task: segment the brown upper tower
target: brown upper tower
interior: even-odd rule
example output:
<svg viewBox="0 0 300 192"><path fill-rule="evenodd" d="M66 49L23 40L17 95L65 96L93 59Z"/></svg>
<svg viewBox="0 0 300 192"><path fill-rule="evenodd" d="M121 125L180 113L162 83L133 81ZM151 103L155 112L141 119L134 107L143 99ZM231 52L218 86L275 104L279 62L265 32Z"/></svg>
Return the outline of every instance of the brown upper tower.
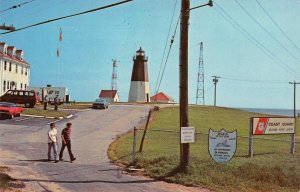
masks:
<svg viewBox="0 0 300 192"><path fill-rule="evenodd" d="M140 48L137 52L136 50L136 54L133 58L134 63L132 73L131 81L140 81L149 82L148 76L148 72L147 65L148 57L145 56L145 52L140 46Z"/></svg>

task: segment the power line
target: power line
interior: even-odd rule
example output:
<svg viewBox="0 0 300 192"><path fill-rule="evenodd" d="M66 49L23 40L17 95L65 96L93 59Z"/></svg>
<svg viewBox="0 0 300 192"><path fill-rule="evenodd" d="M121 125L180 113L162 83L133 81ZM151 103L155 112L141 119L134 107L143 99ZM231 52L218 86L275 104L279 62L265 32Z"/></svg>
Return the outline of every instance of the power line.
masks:
<svg viewBox="0 0 300 192"><path fill-rule="evenodd" d="M216 5L222 12L221 12L217 9L213 9L215 10L227 21L235 28L246 38L257 47L261 50L272 60L285 70L291 74L295 77L299 76L297 75L299 74L292 69L292 68L285 64L274 54L265 46L257 40L246 30L236 21L220 6L215 2L214 2Z"/></svg>
<svg viewBox="0 0 300 192"><path fill-rule="evenodd" d="M259 80L247 79L243 79L233 78L223 77L222 75L222 79L234 81L248 82L255 83L261 83L276 84L286 84L285 80L284 82L274 81L272 81Z"/></svg>
<svg viewBox="0 0 300 192"><path fill-rule="evenodd" d="M12 9L15 9L22 6L23 5L30 3L34 1L37 1L35 0L31 0L17 5L15 5L7 9L3 10L0 11L0 13L2 13Z"/></svg>
<svg viewBox="0 0 300 192"><path fill-rule="evenodd" d="M285 50L288 54L296 60L299 61L299 59L290 52L279 40L275 37L261 24L243 7L237 0L234 0L239 6L253 21L266 33L275 41Z"/></svg>
<svg viewBox="0 0 300 192"><path fill-rule="evenodd" d="M154 91L155 89L155 94L157 94L158 90L157 86L158 86L159 79L161 72L162 67L165 56L165 53L166 51L169 38L169 36L170 34L173 21L176 8L177 2L177 0L175 2L175 3L172 16L169 28L168 33L166 40L163 54L161 62L159 71L156 82L155 88Z"/></svg>
<svg viewBox="0 0 300 192"><path fill-rule="evenodd" d="M300 50L298 47L288 36L279 25L267 11L261 4L258 0L256 0L256 1L265 13L270 19L273 23L276 27L277 25L277 27L288 40L299 52Z"/></svg>
<svg viewBox="0 0 300 192"><path fill-rule="evenodd" d="M134 0L125 0L123 1L122 1L115 3L100 7L86 11L70 15L57 18L42 22L31 25L21 28L15 30L15 31L0 33L0 35L1 35L18 31L33 27L45 24L56 21L68 18L85 14L101 10L109 8L122 4L127 3L132 1Z"/></svg>
<svg viewBox="0 0 300 192"><path fill-rule="evenodd" d="M157 92L158 92L159 89L161 84L162 79L164 75L165 70L167 62L168 62L169 55L173 44L177 29L179 23L180 17L179 18L176 25L174 33L171 40L169 48L165 62L163 70L161 76L157 89L156 93Z"/></svg>
<svg viewBox="0 0 300 192"><path fill-rule="evenodd" d="M26 9L27 10L25 14L20 16L16 14L8 16L10 17L5 19L9 21L13 21L14 21L14 25L17 26L17 23L22 23L22 21L27 20L25 21L31 20L27 18L31 18L33 16L38 17L37 15L44 12L49 10L52 8L58 8L59 6L63 6L67 7L70 5L65 5L72 3L69 1L58 1L60 2L56 2L55 5L48 4L37 4L36 7L34 7L32 6ZM39 9L37 10L34 9L37 7L39 7ZM13 22L9 22L11 23ZM34 12L31 12L32 11Z"/></svg>

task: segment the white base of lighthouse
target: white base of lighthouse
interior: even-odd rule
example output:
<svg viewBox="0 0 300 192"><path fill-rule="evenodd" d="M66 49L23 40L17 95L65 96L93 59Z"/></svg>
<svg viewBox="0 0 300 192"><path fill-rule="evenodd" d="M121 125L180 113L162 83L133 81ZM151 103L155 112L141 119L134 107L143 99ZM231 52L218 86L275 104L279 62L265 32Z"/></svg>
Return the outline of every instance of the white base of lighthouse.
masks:
<svg viewBox="0 0 300 192"><path fill-rule="evenodd" d="M149 102L150 100L149 82L139 81L131 81L129 96L128 98L128 102Z"/></svg>

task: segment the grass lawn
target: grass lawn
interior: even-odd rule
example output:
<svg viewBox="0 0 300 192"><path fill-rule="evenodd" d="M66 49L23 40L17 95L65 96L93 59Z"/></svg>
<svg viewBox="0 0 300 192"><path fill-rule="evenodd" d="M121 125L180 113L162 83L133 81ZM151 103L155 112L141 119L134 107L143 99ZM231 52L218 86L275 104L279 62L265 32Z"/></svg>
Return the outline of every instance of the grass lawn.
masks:
<svg viewBox="0 0 300 192"><path fill-rule="evenodd" d="M56 117L54 118L62 117L66 118L67 116L71 115L71 113L67 111L55 111L52 109L44 110L40 108L24 108L24 110L22 114L30 115L34 115L50 117Z"/></svg>
<svg viewBox="0 0 300 192"><path fill-rule="evenodd" d="M143 152L137 154L137 159L136 166L144 168L146 175L162 180L183 184L188 186L200 185L216 191L300 191L300 142L296 146L296 154L292 156L289 152L291 143L282 141L260 140L259 138L275 139L282 140L290 140L290 135L256 136L254 142L254 158L248 158L249 127L250 117L267 116L260 114L246 112L234 109L204 106L194 106L189 108L189 125L196 127L196 142L190 145L190 165L187 172L183 173L178 169L179 161L179 132L179 111L178 107L165 108L155 112L154 117L149 126L144 145ZM236 129L238 133L237 150L231 161L225 164L217 164L211 158L208 151L208 137L207 135L209 128L218 131L224 128L228 131L232 131ZM127 165L130 165L132 158L132 148L133 136L132 132L124 135L111 144L108 154L113 161ZM137 149L139 149L140 142L143 132L138 130L137 137ZM300 141L300 127L299 118L297 126L297 140ZM173 130L173 132L160 132L154 131L155 129L166 130Z"/></svg>
<svg viewBox="0 0 300 192"><path fill-rule="evenodd" d="M57 107L60 109L88 109L92 107L92 103L90 102L75 102L77 103L62 104ZM38 104L34 107L39 108L43 108L43 104ZM54 107L54 105L52 105L48 104L48 108L53 109Z"/></svg>

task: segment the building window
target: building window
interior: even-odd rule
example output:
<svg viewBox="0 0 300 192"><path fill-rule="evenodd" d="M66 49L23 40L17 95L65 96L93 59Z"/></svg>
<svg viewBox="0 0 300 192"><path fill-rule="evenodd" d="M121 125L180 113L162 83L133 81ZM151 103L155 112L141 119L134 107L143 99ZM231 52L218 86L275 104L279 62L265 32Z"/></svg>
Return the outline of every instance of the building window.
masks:
<svg viewBox="0 0 300 192"><path fill-rule="evenodd" d="M22 65L21 72L22 76L24 73L24 69Z"/></svg>
<svg viewBox="0 0 300 192"><path fill-rule="evenodd" d="M27 89L27 85L25 83L24 85L24 89L26 90Z"/></svg>
<svg viewBox="0 0 300 192"><path fill-rule="evenodd" d="M4 61L4 70L7 70L7 61Z"/></svg>
<svg viewBox="0 0 300 192"><path fill-rule="evenodd" d="M6 90L6 81L4 79L3 84L3 92L7 91Z"/></svg>
<svg viewBox="0 0 300 192"><path fill-rule="evenodd" d="M25 74L27 77L27 68L25 68Z"/></svg>
<svg viewBox="0 0 300 192"><path fill-rule="evenodd" d="M9 67L9 71L11 71L12 67L12 63L10 61Z"/></svg>
<svg viewBox="0 0 300 192"><path fill-rule="evenodd" d="M7 81L7 88L9 91L10 87L10 83L11 82Z"/></svg>
<svg viewBox="0 0 300 192"><path fill-rule="evenodd" d="M18 65L16 63L16 68L15 72L18 73Z"/></svg>
<svg viewBox="0 0 300 192"><path fill-rule="evenodd" d="M22 91L23 87L23 83L20 84L20 88Z"/></svg>

